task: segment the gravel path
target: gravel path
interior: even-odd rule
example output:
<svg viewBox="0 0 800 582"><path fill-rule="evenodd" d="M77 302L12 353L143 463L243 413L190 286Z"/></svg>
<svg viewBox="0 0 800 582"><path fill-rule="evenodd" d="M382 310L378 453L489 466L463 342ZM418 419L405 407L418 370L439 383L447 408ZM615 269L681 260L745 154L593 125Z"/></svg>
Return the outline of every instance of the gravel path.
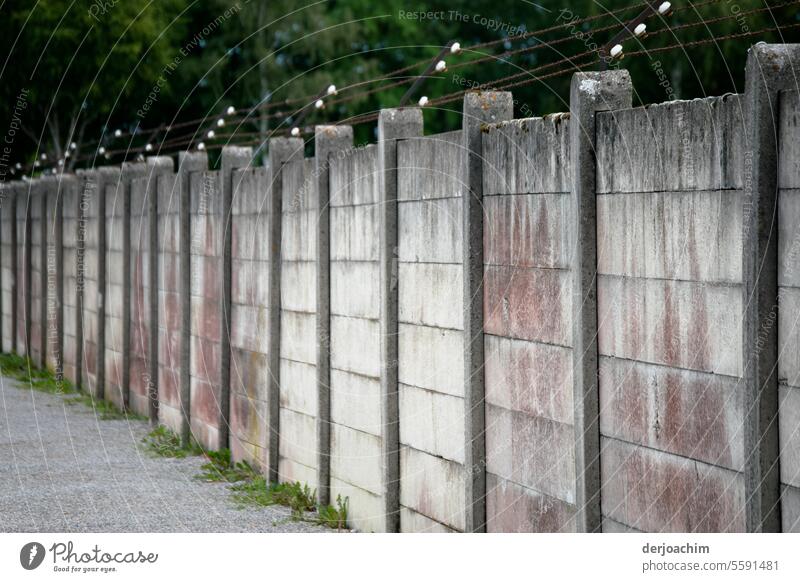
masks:
<svg viewBox="0 0 800 582"><path fill-rule="evenodd" d="M140 441L148 431L148 423L136 420L100 420L84 405L66 405L62 396L33 391L16 381L0 376L0 532L315 532L331 530L305 523L288 521L289 509L278 507L237 509L232 503L225 484L202 482L194 479L203 461L198 457L175 459L154 457L140 449Z"/></svg>

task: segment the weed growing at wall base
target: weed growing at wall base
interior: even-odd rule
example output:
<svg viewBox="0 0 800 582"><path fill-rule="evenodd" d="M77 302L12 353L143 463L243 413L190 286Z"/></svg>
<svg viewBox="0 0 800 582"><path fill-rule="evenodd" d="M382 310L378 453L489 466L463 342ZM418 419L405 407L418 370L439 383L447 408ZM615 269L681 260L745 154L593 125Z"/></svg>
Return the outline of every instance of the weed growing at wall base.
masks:
<svg viewBox="0 0 800 582"><path fill-rule="evenodd" d="M190 439L188 446L182 446L180 437L162 425L160 425L151 431L142 439L142 443L145 450L158 456L170 458L185 458L189 456L195 456L203 454L204 450L194 439Z"/></svg>
<svg viewBox="0 0 800 582"><path fill-rule="evenodd" d="M281 505L291 508L291 519L313 523L341 531L346 529L347 518L350 499L337 496L336 505L316 506L316 491L311 489L308 485L297 482L289 483L276 483L268 484L263 476L259 476L253 479L234 484L231 488L234 502L240 507Z"/></svg>
<svg viewBox="0 0 800 582"><path fill-rule="evenodd" d="M116 420L125 419L146 420L146 418L137 414L120 410L113 403L103 400L95 399L91 395L79 392L71 382L47 369L40 369L29 358L20 356L16 353L0 354L0 374L14 379L25 384L34 390L51 394L70 396L62 401L65 405L70 406L81 404L91 409L102 420Z"/></svg>
<svg viewBox="0 0 800 582"><path fill-rule="evenodd" d="M266 479L247 461L233 462L229 448L216 451L205 450L193 439L188 447L181 446L180 437L164 426L159 426L154 429L142 440L145 450L162 457L175 458L203 455L208 461L201 466L201 473L194 478L202 481L231 483L232 501L240 508L281 505L291 509L291 520L308 522L339 530L346 529L349 499L338 496L335 505L318 506L316 502L316 492L307 485L299 482L287 483L267 483Z"/></svg>

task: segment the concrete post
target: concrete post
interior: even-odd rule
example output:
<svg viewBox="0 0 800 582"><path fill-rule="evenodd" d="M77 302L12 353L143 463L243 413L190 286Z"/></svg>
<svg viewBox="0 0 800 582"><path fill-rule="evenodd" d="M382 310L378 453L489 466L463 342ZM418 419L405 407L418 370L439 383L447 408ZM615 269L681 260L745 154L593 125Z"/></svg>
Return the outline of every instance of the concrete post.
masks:
<svg viewBox="0 0 800 582"><path fill-rule="evenodd" d="M123 205L123 259L125 267L123 273L123 279L122 354L122 380L121 384L124 410L129 410L130 404L130 369L131 331L131 266L131 184L132 180L146 175L146 165L142 163L133 163L123 162L121 173L121 182Z"/></svg>
<svg viewBox="0 0 800 582"><path fill-rule="evenodd" d="M330 323L330 190L329 184L331 155L352 147L353 143L353 131L351 126L316 126L315 131L315 173L318 187L319 205L317 241L317 261L316 266L317 302L316 306L317 322L317 413L316 424L317 446L317 498L320 505L328 505L330 496L330 380L331 376L330 365L331 344Z"/></svg>
<svg viewBox="0 0 800 582"><path fill-rule="evenodd" d="M47 280L47 324L48 350L57 380L59 384L63 382L64 376L64 335L63 324L64 320L63 247L63 203L66 189L70 187L72 177L60 175L48 195L47 208L46 235L47 245L46 253L47 261L45 269Z"/></svg>
<svg viewBox="0 0 800 582"><path fill-rule="evenodd" d="M11 316L11 346L8 346L9 351L14 351L16 344L19 304L18 300L19 278L19 273L17 257L19 240L17 228L17 201L20 196L21 190L21 183L16 183L5 203L8 206L6 211L10 217L9 223L10 227L10 245L12 254L11 261L11 271L12 275L11 292L11 308L10 312Z"/></svg>
<svg viewBox="0 0 800 582"><path fill-rule="evenodd" d="M18 288L23 298L21 330L22 334L19 348L24 356L31 358L31 313L32 309L31 286L32 269L31 258L31 237L32 233L31 216L31 204L32 200L31 193L32 183L23 184L21 193L22 197L21 204L17 203L17 218L22 227L23 237L20 261L22 285Z"/></svg>
<svg viewBox="0 0 800 582"><path fill-rule="evenodd" d="M81 358L81 384L88 387L88 390L93 398L102 399L105 391L105 367L100 359L105 352L105 310L103 298L105 293L106 235L105 213L106 209L105 184L108 174L100 169L88 170L83 173L83 188L81 194L81 204L83 208L83 219L88 222L92 218L97 219L96 230L96 262L95 266L96 280L96 297L91 297L83 293L80 320L86 316L84 309L89 305L96 304L95 371L95 381L93 386L89 380L89 362L87 358L88 351ZM94 217L87 216L86 210L94 207ZM81 277L85 277L85 272L81 271ZM95 203L91 204L94 196Z"/></svg>
<svg viewBox="0 0 800 582"><path fill-rule="evenodd" d="M179 387L181 418L180 438L182 446L189 445L191 430L190 419L191 409L191 377L190 373L191 359L191 218L191 173L207 171L208 167L208 158L204 152L181 152L178 158L177 183L180 199L179 213L180 235L180 284L181 334ZM157 340L151 347L151 362L155 362L157 379L158 370L159 346ZM154 271L158 269L158 248L157 243L155 248ZM158 303L158 284L156 275L156 303ZM156 220L155 230L157 237L158 225Z"/></svg>
<svg viewBox="0 0 800 582"><path fill-rule="evenodd" d="M750 48L746 66L745 97L747 137L744 178L743 235L743 368L744 408L746 528L748 532L781 532L780 479L780 447L778 429L778 326L774 324L779 307L777 218L778 192L778 109L780 91L796 88L796 80L800 67L800 45L769 45L760 43ZM748 174L747 156L750 161Z"/></svg>
<svg viewBox="0 0 800 582"><path fill-rule="evenodd" d="M10 318L9 324L9 337L10 343L3 341L2 352L7 353L15 352L16 338L16 283L17 279L16 256L17 251L16 228L16 211L14 206L18 189L18 182L12 181L2 186L0 197L0 209L3 219L6 223L5 229L8 239L7 243L10 249L8 258L10 262L6 268L10 276L9 286L10 292L8 312Z"/></svg>
<svg viewBox="0 0 800 582"><path fill-rule="evenodd" d="M97 284L98 293L97 332L97 355L96 392L95 397L101 400L105 399L106 391L105 381L106 377L105 355L106 343L105 322L106 318L107 254L107 219L106 215L107 199L107 186L117 183L119 179L119 167L101 167L95 174L97 179L98 247Z"/></svg>
<svg viewBox="0 0 800 582"><path fill-rule="evenodd" d="M6 212L7 206L7 201L10 197L10 193L12 190L12 183L1 182L0 185L0 234L1 236L5 228L2 224L2 215ZM4 322L3 322L4 306L3 299L0 295L0 352L5 353L6 349L5 343L3 337L3 330ZM2 280L3 278L2 259L0 259L0 289L2 289ZM0 241L2 240L0 235Z"/></svg>
<svg viewBox="0 0 800 582"><path fill-rule="evenodd" d="M485 411L483 278L484 274L483 235L483 182L482 125L513 119L513 95L509 92L466 93L463 104L462 128L465 159L465 186L462 191L462 213L463 283L465 392L465 504L465 532L486 532L486 476Z"/></svg>
<svg viewBox="0 0 800 582"><path fill-rule="evenodd" d="M48 200L57 185L54 177L44 177L37 181L35 187L37 194L36 203L39 208L39 250L39 360L35 363L41 368L47 368L48 336L49 332L48 325L48 251L47 221L48 207Z"/></svg>
<svg viewBox="0 0 800 582"><path fill-rule="evenodd" d="M572 77L570 96L570 144L571 156L573 225L575 236L571 267L572 283L573 388L576 485L576 528L583 532L601 532L600 480L600 454L597 327L597 231L595 127L595 112L630 108L632 101L632 85L627 70L577 73Z"/></svg>
<svg viewBox="0 0 800 582"><path fill-rule="evenodd" d="M82 371L84 343L83 338L83 323L85 252L84 232L85 224L83 196L84 192L84 177L82 173L78 172L75 178L73 187L75 188L74 205L73 212L75 212L75 263L75 337L76 344L75 349L75 376L74 381L77 391L83 391L83 375Z"/></svg>
<svg viewBox="0 0 800 582"><path fill-rule="evenodd" d="M380 322L381 392L382 431L382 476L383 498L387 532L399 532L400 524L399 388L398 383L398 221L397 140L423 136L423 121L421 109L407 109L386 109L380 111L378 122L378 171L380 215L380 285L381 291Z"/></svg>
<svg viewBox="0 0 800 582"><path fill-rule="evenodd" d="M285 163L304 158L304 144L302 138L271 138L269 142L270 188L270 199L269 203L270 219L269 233L270 241L268 328L268 367L269 383L267 397L268 436L267 457L265 461L266 473L268 482L278 482L280 423L280 359L281 265L282 209L283 190L282 185L282 168Z"/></svg>
<svg viewBox="0 0 800 582"><path fill-rule="evenodd" d="M148 286L149 300L148 323L148 344L149 348L148 361L148 406L149 418L151 426L157 426L159 418L158 350L159 344L158 317L158 184L160 175L172 173L174 166L172 158L167 156L153 156L146 159L148 178L146 189L146 195L148 207Z"/></svg>
<svg viewBox="0 0 800 582"><path fill-rule="evenodd" d="M222 149L219 173L221 181L223 238L221 274L222 292L220 298L221 350L219 418L218 423L219 449L228 448L229 444L230 389L231 351L230 332L232 308L232 232L231 211L233 195L239 183L234 183L234 171L249 166L253 158L253 150L249 147L226 146Z"/></svg>

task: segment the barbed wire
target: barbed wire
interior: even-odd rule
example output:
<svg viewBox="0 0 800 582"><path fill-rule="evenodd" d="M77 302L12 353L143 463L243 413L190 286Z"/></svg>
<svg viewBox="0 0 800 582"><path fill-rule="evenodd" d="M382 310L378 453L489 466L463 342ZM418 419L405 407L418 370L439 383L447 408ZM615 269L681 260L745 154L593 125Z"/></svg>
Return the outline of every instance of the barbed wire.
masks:
<svg viewBox="0 0 800 582"><path fill-rule="evenodd" d="M568 27L586 23L620 14L647 4L640 2L625 7L579 19L575 19L556 25L508 37L501 38L467 47L461 50L475 50L508 42L525 39ZM168 124L161 124L153 128L137 128L136 133L129 131L121 131L115 138L133 137L140 133L158 133L206 123L209 117L204 117ZM354 88L396 78L397 76L427 64L430 59L423 59L368 80L355 83L338 89L340 93ZM234 108L234 114L244 111L253 111L259 109L271 109L301 104L305 106L317 99L315 95L309 94L304 96L258 105L248 108ZM371 90L363 93L332 101L331 105L353 101L378 91ZM412 81L418 77L413 76L391 84L385 88L392 88ZM278 113L273 115L260 117L252 119L270 119L276 117L286 117L286 113ZM719 2L722 0L706 0L696 6ZM232 118L231 122L236 122L237 118ZM97 145L101 142L96 142L92 145ZM563 40L569 40L568 36Z"/></svg>
<svg viewBox="0 0 800 582"><path fill-rule="evenodd" d="M214 128L198 128L194 131L166 139L171 132L184 127L201 125L208 122L209 118L214 116L207 117L167 125L163 124L154 129L150 141L163 130L164 136L160 146L169 149L191 144L202 140L202 136L210 131L215 138L219 139L229 134L217 134ZM478 48L534 37L538 35L616 15L648 5L646 1L580 19L572 19L564 23L541 29L478 44L462 50L474 52ZM281 111L242 118L230 118L230 123L254 123L280 118L285 122L307 109L319 98L319 93L265 105L278 106L301 103L302 107L297 111L289 112ZM544 48L548 48L575 40L575 35L571 34L564 37L496 55L487 55L450 66L450 70L472 66L491 61L497 62L508 57L527 53ZM409 76L356 93L328 100L326 106L330 107L351 102L413 82L420 77ZM391 79L389 77L407 71L430 61L422 60L415 63L374 78L352 84L341 89L342 92ZM786 5L779 5L727 16L710 21L693 23L687 26L697 26L705 23L736 18L753 12L778 9ZM705 0L698 3L685 5L672 10L678 12L699 8L720 2L720 0ZM581 32L594 34L619 28L619 23L599 28ZM147 145L137 148L117 149L106 153L117 155L128 152L140 152ZM140 129L138 133L145 133L151 130ZM262 107L261 106L248 109L252 112Z"/></svg>
<svg viewBox="0 0 800 582"><path fill-rule="evenodd" d="M219 142L219 148L226 144L240 145L240 141L258 135L257 143L263 142L264 132L217 132L212 128L203 128L167 139L170 133L180 128L208 123L209 119L223 118L227 116L207 116L199 120L190 120L126 134L132 138L141 133L152 133L146 145L103 151L108 158L154 151L166 154L200 143L204 134ZM596 58L575 64L578 60L599 54L597 48L572 55L519 72L429 100L428 106L439 106L461 98L470 91L489 88L504 89L522 86L590 67L596 62ZM419 61L375 78L357 82L340 90L344 91L377 83L382 84L359 92L327 100L326 107L345 104L413 82L421 76L390 77L410 70L422 64L429 64L430 60ZM477 44L462 50L475 53L478 49L527 38L618 14L648 5L646 1L608 12L513 36ZM544 48L549 48L575 40L575 33L563 37L493 55L483 54L479 57L448 66L446 70L451 71L488 62L496 62ZM800 0L791 0L782 4L768 5L709 19L664 27L648 33L649 37L699 26L707 26L753 14L777 10L800 3ZM667 47L655 47L626 53L631 56L697 46L713 42L719 42L794 28L800 24L792 24L674 44ZM269 104L275 107L300 103L303 107L293 112L280 111L243 117L230 117L230 107L225 125L252 123L278 118L291 119L312 105L321 95L316 95ZM377 120L377 112L354 115L334 123L356 125ZM673 12L697 9L720 2L720 0L707 0L675 8ZM596 34L613 30L626 25L618 23L580 32ZM292 130L273 128L269 136L287 135ZM73 163L95 158L95 152L75 158ZM564 64L565 68L542 75L536 74ZM218 143L204 144L204 149L218 149ZM150 143L161 132L163 137L160 143ZM255 107L247 110L251 113L262 108ZM25 170L34 168L30 164Z"/></svg>

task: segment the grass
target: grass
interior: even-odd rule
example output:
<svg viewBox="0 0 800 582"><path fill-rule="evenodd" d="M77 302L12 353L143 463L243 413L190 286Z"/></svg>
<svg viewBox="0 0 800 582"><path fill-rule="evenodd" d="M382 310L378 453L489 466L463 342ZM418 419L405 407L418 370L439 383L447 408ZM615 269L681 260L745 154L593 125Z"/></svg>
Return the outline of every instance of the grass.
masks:
<svg viewBox="0 0 800 582"><path fill-rule="evenodd" d="M70 381L63 378L59 379L51 370L38 368L30 358L21 356L15 353L1 353L0 358L0 373L6 377L10 377L30 386L34 390L51 394L70 396L64 399L64 404L70 406L81 404L91 408L100 419L105 420L133 419L147 421L146 417L135 413L122 411L109 401L96 399L85 393L79 392Z"/></svg>
<svg viewBox="0 0 800 582"><path fill-rule="evenodd" d="M180 437L162 425L149 432L142 442L147 450L162 457L179 458L200 455L205 456L206 461L201 467L196 479L208 482L223 482L231 484L230 489L234 503L240 508L253 507L263 507L279 505L288 507L291 511L291 519L295 521L306 521L339 530L345 529L349 502L347 498L337 497L336 505L318 506L316 500L316 491L299 482L287 483L270 483L247 461L233 462L229 448L216 451L205 450L193 439L188 447L181 446Z"/></svg>
<svg viewBox="0 0 800 582"><path fill-rule="evenodd" d="M205 451L204 454L209 461L201 466L201 474L197 476L198 479L211 482L224 482L233 483L252 480L258 477L258 472L246 461L241 461L233 463L231 459L231 454L229 449L223 449L219 451Z"/></svg>
<svg viewBox="0 0 800 582"><path fill-rule="evenodd" d="M292 520L314 523L334 529L341 530L346 529L349 499L337 496L336 505L318 506L316 500L316 491L299 482L287 483L268 483L264 477L260 475L254 478L236 483L231 487L234 502L240 507L253 506L263 507L277 505L281 505L290 508Z"/></svg>
<svg viewBox="0 0 800 582"><path fill-rule="evenodd" d="M142 440L145 450L158 456L170 458L184 458L204 454L204 450L194 439L190 439L189 446L182 446L180 437L161 424L160 425L149 432Z"/></svg>
<svg viewBox="0 0 800 582"><path fill-rule="evenodd" d="M14 353L2 353L0 357L0 373L29 385L36 390L52 394L73 394L77 392L72 383L65 379L59 379L50 370L37 368L30 359Z"/></svg>
<svg viewBox="0 0 800 582"><path fill-rule="evenodd" d="M85 393L80 393L65 399L64 403L71 406L80 404L92 408L96 415L102 420L113 420L130 419L134 420L147 421L147 417L130 411L126 412L122 411L109 401L96 399Z"/></svg>

